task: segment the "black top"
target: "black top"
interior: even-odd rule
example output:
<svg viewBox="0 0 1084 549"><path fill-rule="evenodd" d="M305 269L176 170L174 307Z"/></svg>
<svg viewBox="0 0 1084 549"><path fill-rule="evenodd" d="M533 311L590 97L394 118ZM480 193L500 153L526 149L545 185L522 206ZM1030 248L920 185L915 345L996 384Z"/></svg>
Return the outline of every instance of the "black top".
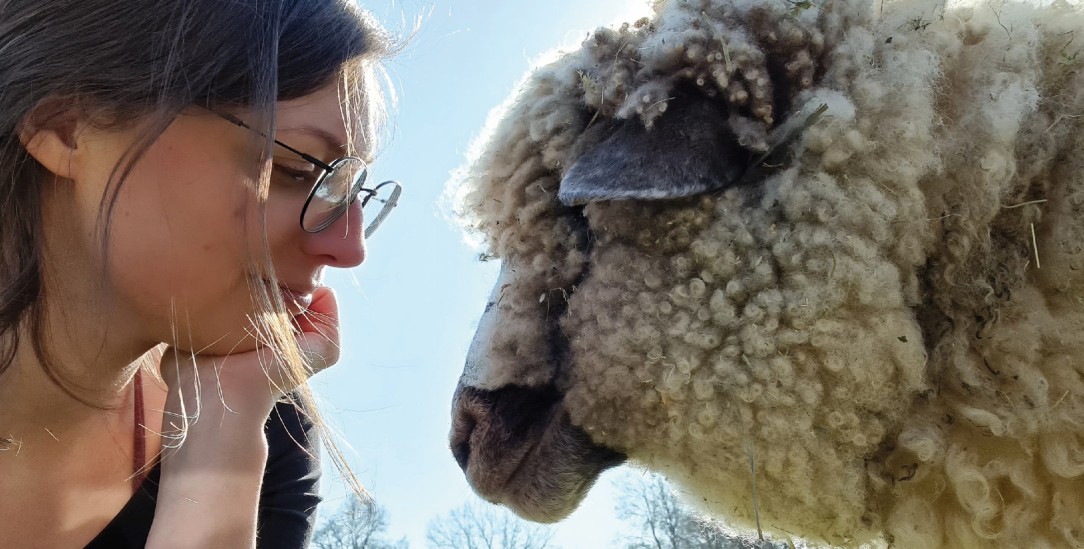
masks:
<svg viewBox="0 0 1084 549"><path fill-rule="evenodd" d="M318 435L311 421L291 402L279 402L265 425L269 451L262 484L259 506L257 545L258 549L300 549L308 546L316 518L316 507L320 500L318 485L320 473L320 452ZM131 499L112 521L87 545L85 549L114 549L141 548L145 546L155 511L160 475L160 462L151 471Z"/></svg>

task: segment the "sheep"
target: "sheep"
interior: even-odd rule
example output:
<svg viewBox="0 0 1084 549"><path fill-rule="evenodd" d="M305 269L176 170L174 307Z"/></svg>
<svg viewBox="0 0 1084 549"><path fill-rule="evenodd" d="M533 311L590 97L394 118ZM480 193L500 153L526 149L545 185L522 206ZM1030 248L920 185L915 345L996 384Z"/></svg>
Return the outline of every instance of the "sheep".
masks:
<svg viewBox="0 0 1084 549"><path fill-rule="evenodd" d="M451 450L477 493L534 521L555 522L573 511L602 470L627 460L665 475L706 513L733 525L847 548L876 542L903 548L1084 547L1084 70L1084 12L1064 2L1041 6L1008 2L955 6L930 1L784 0L663 0L650 18L590 33L580 48L532 71L501 111L456 185L460 215L503 267L469 353L453 404Z"/></svg>

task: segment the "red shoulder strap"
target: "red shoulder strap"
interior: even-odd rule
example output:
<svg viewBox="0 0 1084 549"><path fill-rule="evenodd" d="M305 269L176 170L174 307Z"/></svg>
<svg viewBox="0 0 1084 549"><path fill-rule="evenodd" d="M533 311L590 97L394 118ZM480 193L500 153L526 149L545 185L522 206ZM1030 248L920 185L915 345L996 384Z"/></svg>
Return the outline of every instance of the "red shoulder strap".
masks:
<svg viewBox="0 0 1084 549"><path fill-rule="evenodd" d="M133 492L139 488L145 476L144 468L146 461L145 424L144 403L141 370L137 370L133 380L134 406L133 455Z"/></svg>

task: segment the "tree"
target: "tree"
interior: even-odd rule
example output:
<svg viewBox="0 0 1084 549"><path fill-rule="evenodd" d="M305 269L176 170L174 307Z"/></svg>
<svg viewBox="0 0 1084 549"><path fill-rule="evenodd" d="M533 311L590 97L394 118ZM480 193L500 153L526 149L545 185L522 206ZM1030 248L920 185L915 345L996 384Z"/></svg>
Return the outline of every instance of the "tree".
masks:
<svg viewBox="0 0 1084 549"><path fill-rule="evenodd" d="M393 542L386 539L387 521L387 514L384 509L370 502L361 501L354 495L338 511L317 528L310 546L315 549L408 549L408 544L405 539Z"/></svg>
<svg viewBox="0 0 1084 549"><path fill-rule="evenodd" d="M547 527L526 522L505 509L485 504L468 503L430 522L425 536L431 549L554 549L552 543L553 532Z"/></svg>
<svg viewBox="0 0 1084 549"><path fill-rule="evenodd" d="M721 528L698 516L680 502L670 486L659 475L649 475L630 482L623 482L618 488L619 494L616 509L619 518L636 526L637 533L621 541L626 549L784 549L789 546L784 544L755 541L728 535Z"/></svg>

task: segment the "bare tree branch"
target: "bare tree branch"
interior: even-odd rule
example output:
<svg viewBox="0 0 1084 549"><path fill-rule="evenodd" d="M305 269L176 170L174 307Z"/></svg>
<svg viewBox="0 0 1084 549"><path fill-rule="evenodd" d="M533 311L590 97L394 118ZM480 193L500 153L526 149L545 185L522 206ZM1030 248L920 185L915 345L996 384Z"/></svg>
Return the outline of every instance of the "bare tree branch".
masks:
<svg viewBox="0 0 1084 549"><path fill-rule="evenodd" d="M352 496L336 514L326 520L316 530L311 545L312 549L409 549L405 538L394 542L385 538L388 525L386 511L382 508L370 503L361 501Z"/></svg>
<svg viewBox="0 0 1084 549"><path fill-rule="evenodd" d="M425 535L430 549L556 549L552 542L553 532L549 528L522 520L503 508L479 503L468 503L431 522Z"/></svg>
<svg viewBox="0 0 1084 549"><path fill-rule="evenodd" d="M625 482L618 486L619 495L616 510L619 519L636 526L636 533L618 541L627 549L787 549L787 544L754 541L729 535L685 507L662 477L655 475L646 475L630 482Z"/></svg>

